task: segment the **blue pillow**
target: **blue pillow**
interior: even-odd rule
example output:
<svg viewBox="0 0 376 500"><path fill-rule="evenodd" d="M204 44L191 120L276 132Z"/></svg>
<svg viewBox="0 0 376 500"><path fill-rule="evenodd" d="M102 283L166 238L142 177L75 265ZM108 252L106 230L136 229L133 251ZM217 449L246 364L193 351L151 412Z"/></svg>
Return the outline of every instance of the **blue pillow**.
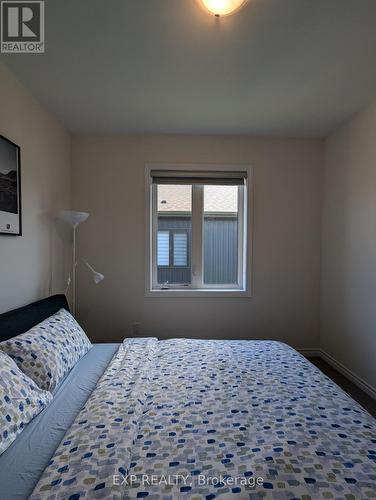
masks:
<svg viewBox="0 0 376 500"><path fill-rule="evenodd" d="M0 351L0 455L4 452L28 423L45 408L45 407L52 399L51 393L41 389L26 375L19 369L14 361L6 354Z"/></svg>
<svg viewBox="0 0 376 500"><path fill-rule="evenodd" d="M79 360L88 352L92 345L83 330L68 311L61 309L60 311L31 329L27 332L1 343L0 348L14 360L20 369L38 385L41 389L53 392L59 383Z"/></svg>

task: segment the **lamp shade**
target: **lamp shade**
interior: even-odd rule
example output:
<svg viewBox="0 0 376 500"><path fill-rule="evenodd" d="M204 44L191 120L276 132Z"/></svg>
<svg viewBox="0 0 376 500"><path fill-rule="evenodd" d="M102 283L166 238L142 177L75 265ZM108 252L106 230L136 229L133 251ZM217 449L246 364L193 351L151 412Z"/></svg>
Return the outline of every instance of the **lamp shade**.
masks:
<svg viewBox="0 0 376 500"><path fill-rule="evenodd" d="M104 275L98 272L94 272L93 275L93 279L95 283L95 284L99 284L104 278Z"/></svg>
<svg viewBox="0 0 376 500"><path fill-rule="evenodd" d="M233 13L239 9L245 2L245 0L201 0L204 6L208 11L217 16L225 16Z"/></svg>
<svg viewBox="0 0 376 500"><path fill-rule="evenodd" d="M59 214L59 218L74 228L78 226L81 223L85 221L89 217L89 213L76 211L64 210Z"/></svg>

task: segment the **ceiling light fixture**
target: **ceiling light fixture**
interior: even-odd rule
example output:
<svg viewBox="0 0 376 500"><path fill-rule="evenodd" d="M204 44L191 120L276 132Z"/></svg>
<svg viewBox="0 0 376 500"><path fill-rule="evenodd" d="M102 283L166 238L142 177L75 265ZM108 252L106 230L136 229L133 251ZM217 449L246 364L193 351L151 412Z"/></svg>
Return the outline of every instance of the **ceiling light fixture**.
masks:
<svg viewBox="0 0 376 500"><path fill-rule="evenodd" d="M246 0L201 0L203 5L206 9L217 17L230 15L239 9L245 4Z"/></svg>

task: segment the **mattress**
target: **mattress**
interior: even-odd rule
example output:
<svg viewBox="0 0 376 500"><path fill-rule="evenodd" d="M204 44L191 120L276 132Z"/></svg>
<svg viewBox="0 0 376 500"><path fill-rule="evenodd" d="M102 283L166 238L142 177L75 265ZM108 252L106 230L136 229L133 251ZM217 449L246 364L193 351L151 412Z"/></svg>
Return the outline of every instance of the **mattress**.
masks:
<svg viewBox="0 0 376 500"><path fill-rule="evenodd" d="M269 341L225 341L178 339L161 341L150 339L128 339L121 345L87 401L51 458L31 496L32 500L89 498L170 500L183 498L192 500L233 499L318 499L355 500L376 497L376 422L369 414L301 355L285 344Z"/></svg>
<svg viewBox="0 0 376 500"><path fill-rule="evenodd" d="M60 442L89 397L119 347L119 344L96 344L76 365L55 391L53 400L45 410L29 423L15 441L0 457L0 498L8 500L18 499L25 500L32 492Z"/></svg>

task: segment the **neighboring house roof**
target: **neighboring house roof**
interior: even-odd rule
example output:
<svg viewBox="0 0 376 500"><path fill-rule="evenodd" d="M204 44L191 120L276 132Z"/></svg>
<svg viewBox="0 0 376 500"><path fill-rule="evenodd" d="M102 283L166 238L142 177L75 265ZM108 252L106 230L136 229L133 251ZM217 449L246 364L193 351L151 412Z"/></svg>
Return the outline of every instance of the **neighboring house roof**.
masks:
<svg viewBox="0 0 376 500"><path fill-rule="evenodd" d="M185 185L161 185L158 185L158 212L175 212L184 213L191 212L191 186ZM207 213L235 213L238 209L237 186L205 186L204 199L204 211Z"/></svg>

